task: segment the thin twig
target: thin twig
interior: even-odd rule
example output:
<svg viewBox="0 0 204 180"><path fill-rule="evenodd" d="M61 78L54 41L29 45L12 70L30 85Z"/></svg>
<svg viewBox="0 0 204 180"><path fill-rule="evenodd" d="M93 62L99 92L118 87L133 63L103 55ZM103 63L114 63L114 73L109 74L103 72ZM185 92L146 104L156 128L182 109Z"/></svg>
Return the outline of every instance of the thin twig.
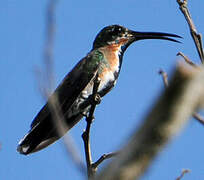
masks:
<svg viewBox="0 0 204 180"><path fill-rule="evenodd" d="M103 154L96 162L92 164L93 168L97 168L104 160L109 159L119 154L119 152L112 152L114 153Z"/></svg>
<svg viewBox="0 0 204 180"><path fill-rule="evenodd" d="M164 71L161 69L159 71L160 76L161 74L162 76L162 77L165 87L168 87L168 74Z"/></svg>
<svg viewBox="0 0 204 180"><path fill-rule="evenodd" d="M194 67L198 67L199 66L194 63L192 62L194 61L192 61L185 55L181 52L178 52L177 55L178 56L184 57L183 58L185 61L186 62L190 65Z"/></svg>
<svg viewBox="0 0 204 180"><path fill-rule="evenodd" d="M197 32L196 28L192 19L189 11L187 7L187 0L177 0L177 2L179 5L179 7L185 18L188 24L190 31L192 37L196 46L197 51L199 55L201 62L204 63L204 54L202 42L202 38L201 34L197 33Z"/></svg>
<svg viewBox="0 0 204 180"><path fill-rule="evenodd" d="M44 62L46 75L45 78L46 87L45 85L48 95L49 95L53 87L55 82L54 75L54 69L53 65L54 65L53 51L54 45L55 29L56 25L55 24L55 17L56 7L58 0L50 0L48 3L47 7L46 18L46 36L44 52Z"/></svg>
<svg viewBox="0 0 204 180"><path fill-rule="evenodd" d="M204 63L204 54L203 50L202 39L201 34L198 34L196 28L192 19L189 11L187 7L187 0L177 0L177 2L179 5L179 7L185 18L189 26L190 32L196 46L197 51L199 55L201 62ZM178 55L182 56L187 63L195 67L200 67L194 63L186 56L182 53L180 52L176 55ZM195 113L194 112L193 117L197 120L203 125L204 125L204 118L200 115L197 113Z"/></svg>
<svg viewBox="0 0 204 180"><path fill-rule="evenodd" d="M198 119L198 123L199 121L203 126L204 124L204 119L200 114L196 113L194 113L193 116L197 121Z"/></svg>
<svg viewBox="0 0 204 180"><path fill-rule="evenodd" d="M92 167L92 158L90 144L90 131L91 125L93 121L94 117L94 113L96 106L99 102L100 97L99 96L97 93L98 92L98 88L100 83L100 80L97 73L95 80L94 79L93 94L92 92L93 99L92 103L88 116L87 115L86 120L87 124L86 129L82 135L82 136L84 143L85 155L86 159L87 169L88 178L90 179L94 177L96 170L96 168Z"/></svg>
<svg viewBox="0 0 204 180"><path fill-rule="evenodd" d="M86 129L83 133L82 136L84 143L85 154L87 167L87 171L88 177L89 179L93 179L95 176L97 169L98 166L105 160L111 158L117 154L119 153L117 152L111 153L102 155L95 163L93 163L92 158L90 143L90 133L91 125L94 119L94 112L97 104L99 104L101 99L100 100L100 96L98 93L98 88L100 84L100 80L97 73L95 80L94 81L93 92L91 96L92 97L88 99L91 104L91 107L89 113L86 117L86 120L87 124Z"/></svg>
<svg viewBox="0 0 204 180"><path fill-rule="evenodd" d="M63 136L66 131L65 127L67 127L67 125L65 125L65 120L63 115L62 114L58 100L57 94L52 94L54 95L50 96L52 89L53 89L55 80L54 79L54 59L53 55L55 28L56 28L55 21L55 17L56 7L58 0L50 0L48 3L47 7L46 18L46 37L44 51L44 57L45 73L44 80L43 84L45 84L43 87L43 91L41 91L42 95L45 99L49 98L48 105L53 118L51 119L53 120L57 130L59 137ZM67 154L69 154L74 163L78 168L82 174L85 174L85 167L80 157L77 149L71 136L64 136L63 139L65 147Z"/></svg>
<svg viewBox="0 0 204 180"><path fill-rule="evenodd" d="M67 124L64 123L66 122L60 108L59 102L57 98L57 95L53 94L49 99L49 101L48 105L52 116L52 120L54 121L56 127L57 133L59 137L62 137L64 146L67 153L78 169L82 174L83 175L85 175L85 166L80 156L78 155L80 154L76 146L74 141L70 135L64 135L67 131Z"/></svg>
<svg viewBox="0 0 204 180"><path fill-rule="evenodd" d="M181 180L183 178L185 174L189 173L191 171L188 169L183 169L180 176L175 179L177 180Z"/></svg>
<svg viewBox="0 0 204 180"><path fill-rule="evenodd" d="M165 87L166 89L168 86L168 75L164 70L160 69L159 73L162 77ZM204 125L204 118L199 114L195 112L195 114L194 112L192 116L197 120L203 125Z"/></svg>

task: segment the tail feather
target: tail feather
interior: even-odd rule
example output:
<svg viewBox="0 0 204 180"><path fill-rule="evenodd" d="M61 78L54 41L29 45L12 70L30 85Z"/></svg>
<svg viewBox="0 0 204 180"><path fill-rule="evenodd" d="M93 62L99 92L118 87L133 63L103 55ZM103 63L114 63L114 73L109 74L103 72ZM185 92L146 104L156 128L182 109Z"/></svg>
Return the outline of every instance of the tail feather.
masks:
<svg viewBox="0 0 204 180"><path fill-rule="evenodd" d="M26 139L22 139L19 143L17 149L17 150L20 154L24 154L25 155L30 154L37 145L38 144L34 144L34 142L30 141L30 142ZM26 137L28 135L27 133Z"/></svg>
<svg viewBox="0 0 204 180"><path fill-rule="evenodd" d="M41 140L40 140L38 135L34 132L31 131L27 133L23 138L24 139L21 139L18 145L17 150L20 154L22 154L26 155L32 153L40 143Z"/></svg>
<svg viewBox="0 0 204 180"><path fill-rule="evenodd" d="M24 142L24 137L21 141L20 139L19 145L18 143L17 151L21 154L27 155L30 151L29 152L30 146L31 145L26 144L28 145L24 144L23 140Z"/></svg>
<svg viewBox="0 0 204 180"><path fill-rule="evenodd" d="M41 141L35 141L35 135L31 134L27 133L29 134L24 135L26 136L21 140L20 141L17 148L17 151L21 154L27 155L31 153L36 152L44 148L53 143L58 139L60 139L56 137L50 138L46 140L39 142Z"/></svg>
<svg viewBox="0 0 204 180"><path fill-rule="evenodd" d="M19 143L17 149L18 152L25 155L38 151L43 148L47 146L55 141L59 138L56 132L56 129L52 122L52 119L48 118L44 119L44 120L32 127L31 128L31 129L23 138Z"/></svg>
<svg viewBox="0 0 204 180"><path fill-rule="evenodd" d="M56 127L53 123L52 119L44 119L44 121L42 121L37 124L33 127L31 129L23 138L24 139L20 140L18 145L17 150L20 154L28 155L29 154L40 150L48 146L53 143L60 138L60 137L57 132ZM80 114L77 115L72 117L66 120L67 127L66 131L67 131L75 125L83 116Z"/></svg>

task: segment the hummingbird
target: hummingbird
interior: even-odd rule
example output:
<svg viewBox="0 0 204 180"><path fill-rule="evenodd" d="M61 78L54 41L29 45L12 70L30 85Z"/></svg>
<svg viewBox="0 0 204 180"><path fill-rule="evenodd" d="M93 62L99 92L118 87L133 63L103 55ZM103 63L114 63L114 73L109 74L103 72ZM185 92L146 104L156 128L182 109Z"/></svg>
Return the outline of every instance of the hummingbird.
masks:
<svg viewBox="0 0 204 180"><path fill-rule="evenodd" d="M120 25L111 25L102 29L97 35L93 43L93 47L86 57L82 58L70 72L65 77L50 97L49 97L47 102L42 108L32 122L28 132L19 143L17 149L18 152L25 155L38 151L53 143L61 137L88 113L92 104L88 100L93 93L94 80L98 75L100 82L97 93L101 98L109 92L115 85L119 75L121 68L124 53L129 46L134 42L146 39L156 39L167 40L175 42L180 42L174 38L182 38L179 35L159 32L142 32L134 31ZM56 125L53 120L53 114L49 105L51 96L57 96L58 100L58 104L61 112L66 130L60 136L57 130Z"/></svg>

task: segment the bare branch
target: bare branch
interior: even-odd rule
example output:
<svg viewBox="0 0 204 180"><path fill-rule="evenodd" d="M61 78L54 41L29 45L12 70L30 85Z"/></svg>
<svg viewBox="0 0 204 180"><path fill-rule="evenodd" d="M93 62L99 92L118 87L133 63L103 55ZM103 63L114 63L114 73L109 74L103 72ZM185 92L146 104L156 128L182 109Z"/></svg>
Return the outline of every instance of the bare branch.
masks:
<svg viewBox="0 0 204 180"><path fill-rule="evenodd" d="M99 104L101 100L100 97L100 95L98 93L98 88L100 83L100 79L97 74L95 79L94 81L93 92L89 99L88 98L89 103L91 103L92 104L88 115L86 115L86 120L87 124L86 129L83 133L82 136L84 143L85 155L86 159L87 169L88 179L93 179L95 176L97 169L97 168L103 161L112 157L119 153L118 152L106 154L103 155L94 163L93 164L92 157L90 143L90 133L91 125L94 119L94 112L97 104Z"/></svg>
<svg viewBox="0 0 204 180"><path fill-rule="evenodd" d="M164 71L161 69L159 71L160 76L161 74L162 76L162 77L165 87L168 87L168 74Z"/></svg>
<svg viewBox="0 0 204 180"><path fill-rule="evenodd" d="M57 96L53 95L49 98L49 102L48 104L50 111L52 115L52 119L54 122L56 126L57 132L59 137L63 137L64 146L67 153L70 157L74 163L83 175L85 174L85 167L83 162L79 155L78 149L77 149L73 140L70 135L64 135L67 131L68 126L64 123L66 122L63 115L62 114L59 103L57 97Z"/></svg>
<svg viewBox="0 0 204 180"><path fill-rule="evenodd" d="M197 120L203 125L204 125L204 119L201 115L197 113L193 113L193 117Z"/></svg>
<svg viewBox="0 0 204 180"><path fill-rule="evenodd" d="M181 180L184 176L186 174L190 172L190 170L189 169L186 169L182 170L182 171L180 176L175 179L177 180Z"/></svg>
<svg viewBox="0 0 204 180"><path fill-rule="evenodd" d="M190 31L192 37L196 46L197 51L199 55L201 62L204 63L204 54L202 42L202 38L201 34L197 33L197 32L196 28L192 19L189 11L187 7L187 0L177 0L177 2L179 5L179 7L185 18L188 24Z"/></svg>
<svg viewBox="0 0 204 180"><path fill-rule="evenodd" d="M46 36L44 52L44 62L46 75L45 77L45 81L44 83L46 84L45 88L47 91L49 97L50 92L53 88L55 82L54 77L54 72L53 61L54 63L53 54L54 41L55 29L55 15L56 7L58 0L50 0L48 3L47 7L46 18Z"/></svg>
<svg viewBox="0 0 204 180"><path fill-rule="evenodd" d="M76 164L79 170L84 174L84 170L85 168L83 163L75 146L73 141L70 136L64 135L69 128L65 122L66 122L60 108L60 106L57 95L56 93L50 96L52 89L54 85L54 73L53 60L54 62L53 55L54 36L55 28L55 12L57 0L50 0L48 4L47 10L46 33L46 40L44 52L44 59L45 71L46 73L44 82L39 85L46 84L43 88L40 89L44 97L47 99L49 98L48 103L49 108L53 118L52 118L56 126L57 132L60 138L63 136L64 143L66 150L75 164ZM91 178L94 176L97 169L97 164L101 164L99 162L93 163L92 162L90 142L90 132L91 124L94 118L94 112L97 104L100 103L100 97L97 93L100 82L100 80L97 75L95 79L94 84L92 98L88 99L88 101L90 100L92 104L88 116L86 117L87 125L86 130L82 135L84 142L85 151L87 168L88 177ZM107 155L107 156L104 160L111 157L111 155ZM37 72L39 78L40 71Z"/></svg>
<svg viewBox="0 0 204 180"><path fill-rule="evenodd" d="M68 128L63 115L62 114L58 100L57 94L52 94L54 95L50 96L52 89L53 89L55 80L54 79L54 68L53 64L54 60L53 56L54 38L56 25L55 27L55 17L56 7L58 0L50 0L48 3L47 7L46 18L46 37L44 51L44 63L45 67L44 71L45 71L43 79L43 85L45 86L40 87L42 95L46 100L49 98L48 103L49 108L53 118L51 119L54 121L59 137L63 136L67 130L66 129ZM68 155L69 154L74 163L78 168L82 174L85 174L85 167L79 155L79 153L71 137L67 135L63 137L64 144Z"/></svg>
<svg viewBox="0 0 204 180"><path fill-rule="evenodd" d="M96 162L92 164L93 168L97 168L104 160L109 159L119 154L119 152L112 152L114 153L103 154Z"/></svg>
<svg viewBox="0 0 204 180"><path fill-rule="evenodd" d="M160 75L161 73L162 77L165 87L166 89L168 86L168 74L164 71L161 69L159 72ZM192 116L197 120L203 125L204 125L204 118L202 116L195 112L195 114L194 112ZM191 61L189 60L189 62L193 62ZM187 63L191 65L193 64ZM194 64L193 66L195 67ZM197 65L196 67L198 67Z"/></svg>
<svg viewBox="0 0 204 180"><path fill-rule="evenodd" d="M194 66L192 67L197 67L199 66L194 63L186 56L181 52L179 52L178 51L177 56L180 56L184 58L185 62L189 63L187 64Z"/></svg>
<svg viewBox="0 0 204 180"><path fill-rule="evenodd" d="M82 135L82 136L84 143L85 155L86 159L87 169L88 178L90 179L94 177L96 170L97 169L92 166L92 159L90 143L90 130L92 122L94 118L94 112L97 104L100 103L100 96L96 93L98 93L98 89L100 82L100 80L97 73L95 80L94 81L94 82L92 98L93 101L90 103L92 103L88 116L87 115L86 120L87 124L86 129Z"/></svg>
<svg viewBox="0 0 204 180"><path fill-rule="evenodd" d="M178 133L181 129L188 121L197 108L203 107L204 103L204 69L198 69L186 64L184 66L183 64L178 66L176 71L167 88L165 91L156 103L152 111L148 114L143 123L138 130L134 131L132 136L126 145L122 149L120 155L115 158L101 173L97 178L99 180L105 179L108 180L123 180L138 179L145 171L148 167L151 162L169 140Z"/></svg>

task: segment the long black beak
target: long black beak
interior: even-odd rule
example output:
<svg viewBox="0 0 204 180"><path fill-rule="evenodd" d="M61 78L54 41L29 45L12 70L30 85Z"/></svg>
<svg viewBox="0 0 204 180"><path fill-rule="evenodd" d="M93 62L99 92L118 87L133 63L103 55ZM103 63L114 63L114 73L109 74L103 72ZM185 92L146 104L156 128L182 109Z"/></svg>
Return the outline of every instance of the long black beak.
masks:
<svg viewBox="0 0 204 180"><path fill-rule="evenodd" d="M133 34L134 40L134 41L146 39L160 39L167 40L175 42L181 43L181 42L172 38L169 37L181 38L182 38L182 37L175 34L164 33L160 32L141 32L131 31L132 36Z"/></svg>

